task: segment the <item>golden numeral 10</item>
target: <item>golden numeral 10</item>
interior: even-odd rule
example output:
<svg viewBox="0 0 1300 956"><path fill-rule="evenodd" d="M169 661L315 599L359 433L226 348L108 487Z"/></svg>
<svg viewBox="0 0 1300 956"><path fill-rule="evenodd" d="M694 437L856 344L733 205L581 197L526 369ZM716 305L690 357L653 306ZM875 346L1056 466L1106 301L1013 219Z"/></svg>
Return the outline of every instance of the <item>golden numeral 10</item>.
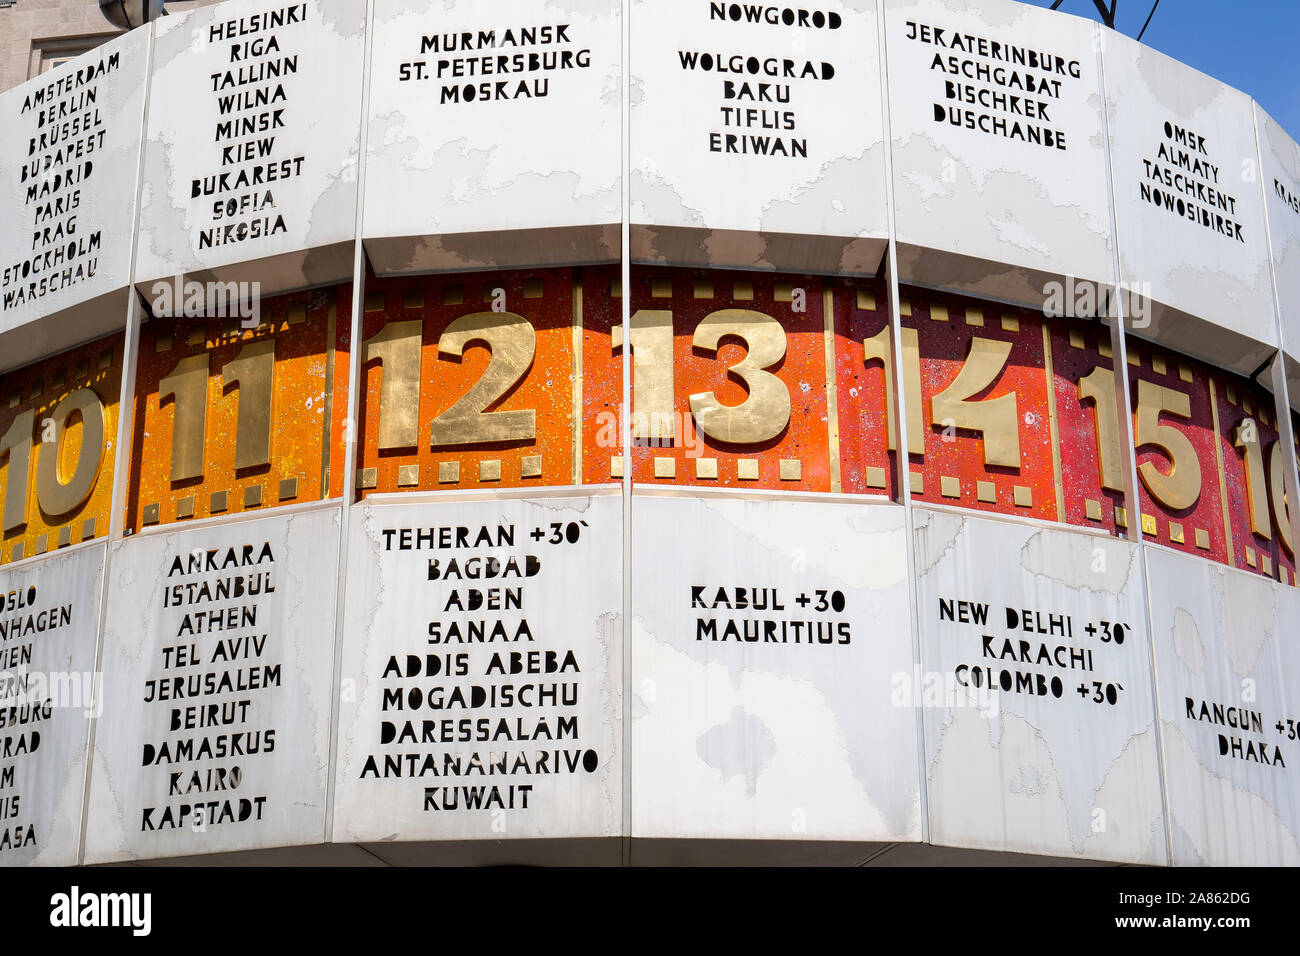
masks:
<svg viewBox="0 0 1300 956"><path fill-rule="evenodd" d="M239 391L234 470L269 464L275 349L274 339L250 342L221 370L225 387L237 386ZM208 383L210 372L210 354L206 352L181 359L171 372L159 382L159 404L170 397L174 402L170 481L175 482L202 477L204 473Z"/></svg>
<svg viewBox="0 0 1300 956"><path fill-rule="evenodd" d="M47 421L53 422L53 434L41 443L37 456L36 495L40 511L52 518L58 518L79 508L89 499L99 475L105 450L106 413L103 403L92 389L81 388L72 392L61 401ZM28 519L29 489L36 423L36 410L28 410L18 415L0 440L0 455L8 455L8 471L3 516L3 531L7 533L25 525ZM67 476L61 473L60 460L64 439L70 419L79 412L83 423L82 438L75 466Z"/></svg>

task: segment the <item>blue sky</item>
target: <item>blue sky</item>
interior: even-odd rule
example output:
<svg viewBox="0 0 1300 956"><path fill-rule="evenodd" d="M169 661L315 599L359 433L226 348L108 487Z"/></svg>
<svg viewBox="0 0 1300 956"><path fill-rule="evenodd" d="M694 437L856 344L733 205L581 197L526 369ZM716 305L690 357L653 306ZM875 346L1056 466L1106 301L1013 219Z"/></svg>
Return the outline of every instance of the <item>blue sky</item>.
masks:
<svg viewBox="0 0 1300 956"><path fill-rule="evenodd" d="M1296 139L1300 140L1300 19L1300 0L1161 0L1142 42L1252 95ZM1116 29L1135 38L1150 11L1153 0L1118 0ZM1097 19L1096 9L1092 0L1064 0L1060 10ZM1052 0L1025 0L1037 6L1050 7Z"/></svg>

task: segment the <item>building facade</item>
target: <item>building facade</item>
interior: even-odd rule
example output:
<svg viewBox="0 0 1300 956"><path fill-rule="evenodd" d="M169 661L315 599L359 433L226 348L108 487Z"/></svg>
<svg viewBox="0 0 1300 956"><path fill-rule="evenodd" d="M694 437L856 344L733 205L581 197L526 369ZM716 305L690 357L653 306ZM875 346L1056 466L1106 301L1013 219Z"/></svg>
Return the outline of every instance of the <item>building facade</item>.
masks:
<svg viewBox="0 0 1300 956"><path fill-rule="evenodd" d="M1300 148L1249 96L1090 21L1005 0L828 0L814 8L701 0L368 0L230 0L179 11L53 64L34 27L5 60L0 237L0 715L0 863L53 865L191 860L342 863L1043 862L1246 865L1300 863L1300 607L1295 564L1300 246Z"/></svg>

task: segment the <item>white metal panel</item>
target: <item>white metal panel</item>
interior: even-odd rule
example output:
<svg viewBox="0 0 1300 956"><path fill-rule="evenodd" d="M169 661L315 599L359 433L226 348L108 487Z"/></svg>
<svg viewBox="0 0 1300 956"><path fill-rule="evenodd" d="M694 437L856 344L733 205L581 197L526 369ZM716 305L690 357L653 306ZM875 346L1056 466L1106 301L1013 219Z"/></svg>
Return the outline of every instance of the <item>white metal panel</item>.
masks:
<svg viewBox="0 0 1300 956"><path fill-rule="evenodd" d="M86 862L93 863L318 843L324 840L339 511L328 507L298 513L141 535L112 546L110 598L103 643L104 708L96 733L86 841Z"/></svg>

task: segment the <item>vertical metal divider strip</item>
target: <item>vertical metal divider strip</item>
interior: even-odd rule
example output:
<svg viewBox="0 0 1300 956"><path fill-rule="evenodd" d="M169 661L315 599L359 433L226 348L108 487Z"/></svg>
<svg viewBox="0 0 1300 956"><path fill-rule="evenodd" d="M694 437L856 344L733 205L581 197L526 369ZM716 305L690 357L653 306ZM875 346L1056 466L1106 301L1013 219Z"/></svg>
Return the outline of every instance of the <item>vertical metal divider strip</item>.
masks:
<svg viewBox="0 0 1300 956"><path fill-rule="evenodd" d="M1216 474L1220 496L1220 517L1227 546L1228 567L1236 567L1235 543L1230 511L1222 445L1221 423L1218 408L1218 395L1213 374L1208 375L1212 426L1215 438L1214 445Z"/></svg>
<svg viewBox="0 0 1300 956"><path fill-rule="evenodd" d="M128 259L127 318L124 336L121 374L108 534L105 540L95 636L95 656L92 677L92 712L86 737L86 748L76 861L78 865L84 864L90 793L99 716L103 711L102 665L109 593L110 574L114 542L122 538L126 505L131 481L130 468L130 452L134 427L134 395L140 333L140 300L135 285L144 161L146 152L155 28L154 23L149 23L145 57L145 76L140 117L141 138L136 174Z"/></svg>
<svg viewBox="0 0 1300 956"><path fill-rule="evenodd" d="M837 365L835 347L834 276L823 276L822 300L824 337L823 344L826 382L824 391L827 404L828 462L830 493L835 494L842 493L842 467L840 447L838 411L838 391L836 377Z"/></svg>
<svg viewBox="0 0 1300 956"><path fill-rule="evenodd" d="M632 471L630 420L631 385L631 356L630 299L632 294L630 252L630 92L631 0L621 0L621 142L620 189L621 197L620 255L622 293L620 305L623 342L621 357L622 399L620 410L620 432L623 458L622 533L623 557L622 580L622 688L620 714L622 729L622 865L631 866L632 809L631 784L632 779L630 705L632 689Z"/></svg>
<svg viewBox="0 0 1300 956"><path fill-rule="evenodd" d="M1049 428L1055 497L1056 522L1066 523L1066 509L1064 497L1062 460L1060 444L1060 433L1055 388L1055 375L1052 351L1051 329L1048 318L1045 314L1042 318L1042 338L1044 350L1044 367L1047 395Z"/></svg>
<svg viewBox="0 0 1300 956"><path fill-rule="evenodd" d="M1260 108L1252 98L1252 115L1256 144L1256 169L1264 211L1266 245L1269 252L1269 271L1274 310L1278 349L1271 368L1279 441L1283 442L1284 484L1287 504L1286 515L1274 515L1275 520L1287 520L1290 525L1293 548L1292 559L1296 562L1295 550L1300 550L1300 490L1300 466L1297 462L1294 428L1292 423L1290 397L1286 371L1286 340L1274 258L1272 254L1273 242L1267 190L1264 184L1262 146L1260 140ZM1285 574L1285 569L1280 567L1280 573Z"/></svg>
<svg viewBox="0 0 1300 956"><path fill-rule="evenodd" d="M364 213L368 139L368 120L374 25L374 0L366 0L362 69L362 82L358 140L356 197L355 202L353 284L350 321L347 412L343 424L344 449L338 467L343 468L336 576L332 671L324 837L326 844L334 841L334 810L338 756L344 626L347 591L347 578L350 514L355 494L360 377L362 361L360 345L365 292Z"/></svg>
<svg viewBox="0 0 1300 956"><path fill-rule="evenodd" d="M570 270L571 282L571 346L573 350L572 361L572 419L570 428L571 438L571 483L577 487L583 484L583 444L582 421L583 395L583 353L584 276L582 267L575 267Z"/></svg>
<svg viewBox="0 0 1300 956"><path fill-rule="evenodd" d="M904 538L908 580L909 619L913 652L913 665L918 679L925 671L920 637L919 596L913 512L910 489L910 454L908 444L907 410L904 393L905 373L903 357L899 283L897 271L897 236L894 192L892 116L889 96L885 1L877 0L877 24L879 57L879 78L885 146L885 193L888 229L887 252L885 267L888 286L893 368L896 447L897 487L903 510ZM916 701L916 731L919 769L918 790L922 842L929 842L928 763L925 744L924 705Z"/></svg>
<svg viewBox="0 0 1300 956"><path fill-rule="evenodd" d="M1137 544L1137 558L1141 571L1139 581L1141 605L1144 609L1151 683L1151 700L1156 747L1157 777L1160 793L1165 843L1165 863L1171 863L1172 839L1166 781L1156 662L1154 621L1151 610L1148 566L1142 528L1131 395L1129 384L1125 322L1126 306L1119 249L1120 233L1109 122L1108 96L1104 68L1105 27L1094 23L1094 30L1108 196L1110 209L1114 305L1111 329L1112 359L1120 420L1121 449L1125 464L1125 500L1127 537Z"/></svg>

